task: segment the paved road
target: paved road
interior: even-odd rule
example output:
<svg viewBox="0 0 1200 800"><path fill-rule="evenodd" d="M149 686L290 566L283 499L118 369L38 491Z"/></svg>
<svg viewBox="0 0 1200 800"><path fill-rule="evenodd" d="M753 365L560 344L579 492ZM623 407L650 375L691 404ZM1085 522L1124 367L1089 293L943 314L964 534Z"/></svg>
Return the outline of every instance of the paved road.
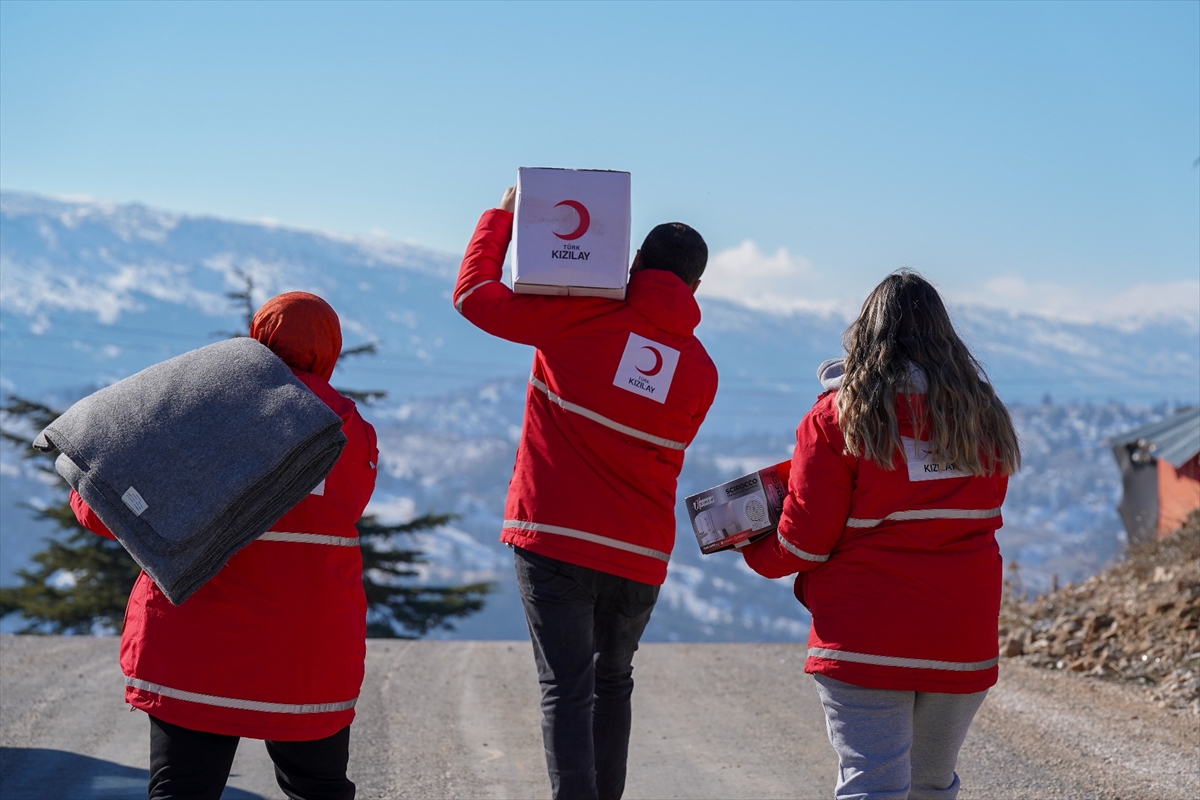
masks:
<svg viewBox="0 0 1200 800"><path fill-rule="evenodd" d="M829 798L836 765L810 679L802 673L802 648L790 645L646 645L638 655L628 798ZM352 737L351 775L364 798L535 798L549 796L540 740L537 686L528 642L370 642L366 680ZM1007 670L973 728L960 764L965 798L1116 797L1200 797L1196 718L1169 716L1119 688L1021 668ZM144 798L148 733L145 715L124 710L115 639L0 636L0 794L5 798ZM241 745L225 799L279 798L263 745L248 740Z"/></svg>

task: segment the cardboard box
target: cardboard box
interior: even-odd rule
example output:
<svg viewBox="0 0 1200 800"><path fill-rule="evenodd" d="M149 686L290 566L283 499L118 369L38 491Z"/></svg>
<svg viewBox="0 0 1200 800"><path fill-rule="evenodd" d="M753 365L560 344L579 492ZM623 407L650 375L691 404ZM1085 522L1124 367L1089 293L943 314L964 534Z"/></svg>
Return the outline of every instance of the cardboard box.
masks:
<svg viewBox="0 0 1200 800"><path fill-rule="evenodd" d="M781 515L790 469L790 460L748 474L686 498L686 504L693 531L704 554L732 548L739 548L775 531Z"/></svg>
<svg viewBox="0 0 1200 800"><path fill-rule="evenodd" d="M604 297L623 300L628 277L630 238L630 173L616 171L521 168L518 172L514 228L513 289L519 293Z"/></svg>

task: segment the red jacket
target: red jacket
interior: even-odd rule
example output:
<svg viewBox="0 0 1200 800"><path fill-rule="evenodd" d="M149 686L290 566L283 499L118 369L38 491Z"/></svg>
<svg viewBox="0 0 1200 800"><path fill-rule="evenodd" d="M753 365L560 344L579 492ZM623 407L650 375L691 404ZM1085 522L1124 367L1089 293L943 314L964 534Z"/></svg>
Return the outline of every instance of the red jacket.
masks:
<svg viewBox="0 0 1200 800"><path fill-rule="evenodd" d="M500 281L502 265L512 232L513 214L495 208L483 214L462 263L454 295L455 306L469 321L491 334L535 348L524 422L506 505L502 541L557 559L649 584L663 584L675 535L675 492L686 446L692 441L711 404L717 388L717 370L693 332L701 313L689 287L672 272L645 269L632 275L625 300L515 294Z"/></svg>
<svg viewBox="0 0 1200 800"><path fill-rule="evenodd" d="M1000 474L984 477L965 476L932 461L914 438L906 403L896 403L901 436L906 438L906 454L897 453L893 471L844 453L844 440L837 422L835 392L824 393L800 424L779 532L742 550L749 567L772 579L797 572L796 595L812 614L806 671L868 688L955 693L979 692L996 683L998 655L996 630L1002 579L1001 556L993 533L1003 524L1000 513L1008 478ZM919 410L922 396L913 395L914 402Z"/></svg>
<svg viewBox="0 0 1200 800"><path fill-rule="evenodd" d="M121 666L126 679L126 702L170 723L212 733L282 741L313 740L329 736L351 723L364 672L366 603L362 581L362 562L355 525L374 490L378 454L374 429L360 417L353 401L341 396L321 377L293 370L299 379L341 417L348 444L324 483L287 513L259 539L237 552L219 572L180 606L172 605L145 573L139 575L128 602L121 645ZM111 536L105 525L74 491L70 501L81 524L96 533Z"/></svg>

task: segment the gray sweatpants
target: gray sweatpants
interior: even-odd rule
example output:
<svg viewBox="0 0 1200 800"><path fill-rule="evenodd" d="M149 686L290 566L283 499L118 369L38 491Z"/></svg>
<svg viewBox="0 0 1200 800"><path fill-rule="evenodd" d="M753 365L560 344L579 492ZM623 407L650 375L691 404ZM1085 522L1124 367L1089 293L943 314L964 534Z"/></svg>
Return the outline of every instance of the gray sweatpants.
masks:
<svg viewBox="0 0 1200 800"><path fill-rule="evenodd" d="M818 674L814 676L826 717L829 738L839 758L839 774L834 796L840 800L954 800L961 784L955 770L957 757L972 720L988 692L960 694L883 690L859 687Z"/></svg>

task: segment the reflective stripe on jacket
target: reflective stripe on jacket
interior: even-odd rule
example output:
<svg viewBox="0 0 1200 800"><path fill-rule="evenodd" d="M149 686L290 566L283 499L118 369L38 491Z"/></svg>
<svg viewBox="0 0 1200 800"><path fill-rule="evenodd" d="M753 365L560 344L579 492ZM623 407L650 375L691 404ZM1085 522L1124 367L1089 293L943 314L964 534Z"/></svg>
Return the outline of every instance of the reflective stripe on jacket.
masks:
<svg viewBox="0 0 1200 800"><path fill-rule="evenodd" d="M343 397L318 376L297 372L297 376L341 417L348 444L324 483L255 541L235 554L221 571L180 606L173 606L143 572L130 595L121 644L121 661L128 703L168 722L205 732L283 741L313 740L328 737L351 723L364 672L366 602L362 582L362 562L355 525L373 492L378 452L373 428L361 418L352 401ZM71 502L82 525L102 535L108 533L93 512L74 494Z"/></svg>
<svg viewBox="0 0 1200 800"><path fill-rule="evenodd" d="M686 446L693 440L718 388L716 368L693 333L701 314L689 287L673 273L648 269L632 274L625 301L583 297L557 297L515 294L499 280L512 231L513 214L495 209L483 214L463 260L454 294L454 305L471 323L496 336L535 347L524 422L508 496L501 540L556 559L651 584L663 584L675 534L676 483Z"/></svg>
<svg viewBox="0 0 1200 800"><path fill-rule="evenodd" d="M812 614L806 670L868 688L961 693L981 691L996 683L998 655L996 630L1001 586L1001 560L994 533L1002 524L1001 509L1007 486L1006 476L970 477L956 472L951 465L939 464L915 438L905 401L896 403L904 452L897 452L892 471L845 453L833 391L822 395L799 425L784 510L777 534L742 550L747 563L759 573L773 578L797 572L796 593ZM915 407L923 407L923 397L912 394Z"/></svg>

